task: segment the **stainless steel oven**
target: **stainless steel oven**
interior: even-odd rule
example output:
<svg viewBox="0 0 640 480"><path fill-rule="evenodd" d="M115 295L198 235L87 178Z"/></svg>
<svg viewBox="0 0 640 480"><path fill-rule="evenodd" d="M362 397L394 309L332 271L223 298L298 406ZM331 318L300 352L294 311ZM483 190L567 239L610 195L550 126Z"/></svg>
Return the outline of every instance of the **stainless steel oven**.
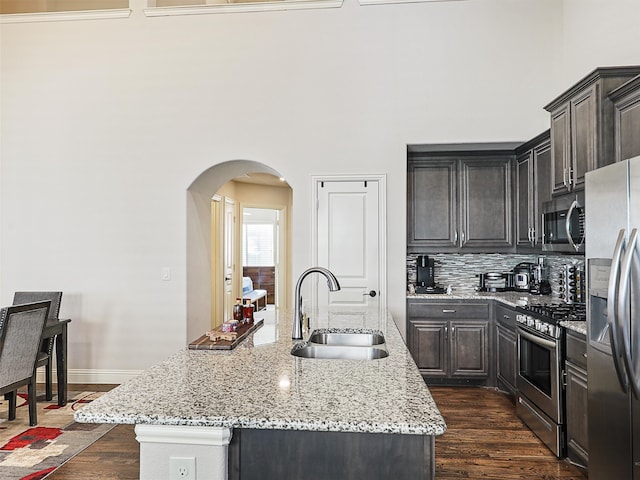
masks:
<svg viewBox="0 0 640 480"><path fill-rule="evenodd" d="M518 375L517 379L518 397L516 407L517 414L557 457L562 459L565 455L564 406L564 390L562 384L564 353L564 330L561 326L546 323L528 315L517 314Z"/></svg>

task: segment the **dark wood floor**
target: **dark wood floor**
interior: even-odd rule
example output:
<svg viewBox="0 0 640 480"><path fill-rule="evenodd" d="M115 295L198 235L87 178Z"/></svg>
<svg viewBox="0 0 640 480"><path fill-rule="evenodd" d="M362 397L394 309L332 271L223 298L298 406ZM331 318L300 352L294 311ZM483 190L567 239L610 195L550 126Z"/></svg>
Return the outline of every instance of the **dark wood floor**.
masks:
<svg viewBox="0 0 640 480"><path fill-rule="evenodd" d="M518 418L515 413L515 407L505 395L492 389L454 387L430 387L431 392L448 426L447 432L436 440L436 476L437 480L470 479L549 480L564 479L583 480L587 478L575 467L563 460L558 460Z"/></svg>
<svg viewBox="0 0 640 480"><path fill-rule="evenodd" d="M448 431L436 440L436 476L437 480L481 479L504 480L583 480L587 478L580 471L563 460L558 460L522 423L515 414L515 407L503 394L489 389L456 387L430 387L431 392L448 425ZM116 427L98 441L49 476L46 480L127 479L139 479L139 449L132 426L123 425Z"/></svg>

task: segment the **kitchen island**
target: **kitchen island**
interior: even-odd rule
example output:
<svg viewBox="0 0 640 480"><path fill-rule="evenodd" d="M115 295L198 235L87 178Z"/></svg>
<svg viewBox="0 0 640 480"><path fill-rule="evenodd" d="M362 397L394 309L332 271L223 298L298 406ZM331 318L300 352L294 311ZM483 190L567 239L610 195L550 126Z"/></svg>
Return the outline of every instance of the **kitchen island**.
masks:
<svg viewBox="0 0 640 480"><path fill-rule="evenodd" d="M434 437L445 432L446 426L392 318L375 310L343 309L311 314L311 328L350 328L380 331L384 334L389 357L375 360L324 360L300 358L291 355L291 313L262 312L266 323L232 351L206 351L183 349L78 411L74 416L77 422L136 424L136 435L141 444L141 478L169 479L170 458L195 458L197 478L309 478L434 478Z"/></svg>

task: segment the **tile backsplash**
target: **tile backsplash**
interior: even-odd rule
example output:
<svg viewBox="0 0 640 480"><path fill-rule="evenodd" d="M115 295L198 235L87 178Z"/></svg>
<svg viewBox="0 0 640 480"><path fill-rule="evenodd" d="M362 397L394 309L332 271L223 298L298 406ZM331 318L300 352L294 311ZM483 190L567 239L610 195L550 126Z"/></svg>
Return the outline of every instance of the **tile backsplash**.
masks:
<svg viewBox="0 0 640 480"><path fill-rule="evenodd" d="M552 290L552 297L559 298L558 287L562 268L566 263L584 267L584 257L573 255L556 255L508 254L435 254L430 256L434 261L435 282L444 287L451 285L454 294L466 294L473 293L478 285L478 279L475 275L480 273L495 272L509 272L518 264L522 262L529 262L536 263L539 256L544 257L544 263ZM417 254L407 254L407 284L416 282L416 260Z"/></svg>

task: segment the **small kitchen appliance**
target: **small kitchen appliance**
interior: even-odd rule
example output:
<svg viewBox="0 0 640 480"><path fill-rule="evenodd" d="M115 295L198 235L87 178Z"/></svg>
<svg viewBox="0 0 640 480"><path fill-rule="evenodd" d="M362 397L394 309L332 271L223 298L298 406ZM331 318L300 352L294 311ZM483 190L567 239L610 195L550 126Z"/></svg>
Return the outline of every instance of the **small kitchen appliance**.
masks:
<svg viewBox="0 0 640 480"><path fill-rule="evenodd" d="M551 294L552 291L551 286L548 280L547 273L546 269L544 265L544 257L539 257L537 263L533 269L533 282L530 288L530 293L534 295L546 295Z"/></svg>
<svg viewBox="0 0 640 480"><path fill-rule="evenodd" d="M416 275L417 279L415 287L415 294L444 294L445 290L443 287L436 285L435 281L434 266L434 259L426 255L418 255L416 261Z"/></svg>
<svg viewBox="0 0 640 480"><path fill-rule="evenodd" d="M515 289L514 284L514 277L513 272L507 272L503 273L497 272L488 272L475 275L479 278L478 286L474 290L481 292L503 292L512 291Z"/></svg>
<svg viewBox="0 0 640 480"><path fill-rule="evenodd" d="M520 262L513 270L515 291L530 291L533 284L533 275L535 264L528 262Z"/></svg>

